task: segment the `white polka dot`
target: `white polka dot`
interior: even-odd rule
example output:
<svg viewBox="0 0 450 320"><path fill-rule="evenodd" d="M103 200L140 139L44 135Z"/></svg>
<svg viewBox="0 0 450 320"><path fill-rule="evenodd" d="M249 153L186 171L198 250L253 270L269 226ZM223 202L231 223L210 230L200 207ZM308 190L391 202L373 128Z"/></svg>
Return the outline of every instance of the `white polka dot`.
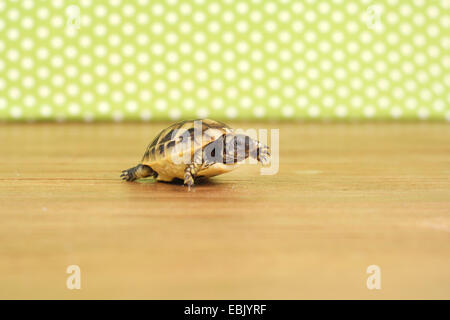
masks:
<svg viewBox="0 0 450 320"><path fill-rule="evenodd" d="M150 120L152 116L152 112L150 110L146 109L141 111L140 116L141 120L146 121Z"/></svg>
<svg viewBox="0 0 450 320"><path fill-rule="evenodd" d="M338 117L342 118L347 116L348 111L346 107L342 105L341 105L337 107L335 113Z"/></svg>
<svg viewBox="0 0 450 320"><path fill-rule="evenodd" d="M286 106L282 108L282 115L285 117L289 118L293 116L294 114L294 108L291 106Z"/></svg>
<svg viewBox="0 0 450 320"><path fill-rule="evenodd" d="M229 107L227 108L225 113L226 113L227 118L233 119L237 117L238 113L237 109L234 107Z"/></svg>
<svg viewBox="0 0 450 320"><path fill-rule="evenodd" d="M152 95L151 91L147 90L142 90L140 93L139 97L142 101L147 102L152 99Z"/></svg>
<svg viewBox="0 0 450 320"><path fill-rule="evenodd" d="M209 114L209 113L208 109L207 109L203 107L200 107L202 108L198 109L197 113L196 113L199 118L207 118Z"/></svg>
<svg viewBox="0 0 450 320"><path fill-rule="evenodd" d="M48 105L45 105L41 106L40 110L40 114L44 117L46 118L51 116L53 112L52 108Z"/></svg>
<svg viewBox="0 0 450 320"><path fill-rule="evenodd" d="M423 120L428 118L429 116L429 110L427 108L423 107L421 107L418 111L418 117Z"/></svg>
<svg viewBox="0 0 450 320"><path fill-rule="evenodd" d="M364 108L364 113L365 117L370 118L374 117L374 116L376 112L375 108L371 106L368 106Z"/></svg>
<svg viewBox="0 0 450 320"><path fill-rule="evenodd" d="M72 104L69 104L68 108L69 114L74 115L76 115L80 113L80 107L79 105L75 103L70 103Z"/></svg>
<svg viewBox="0 0 450 320"><path fill-rule="evenodd" d="M402 109L398 107L395 107L391 109L391 113L390 111L392 117L396 119L401 117L403 113Z"/></svg>
<svg viewBox="0 0 450 320"><path fill-rule="evenodd" d="M108 113L110 110L110 106L108 102L103 101L98 104L98 111L102 114Z"/></svg>
<svg viewBox="0 0 450 320"><path fill-rule="evenodd" d="M21 117L23 113L22 109L21 108L17 106L13 106L10 110L10 113L13 118L17 119Z"/></svg>

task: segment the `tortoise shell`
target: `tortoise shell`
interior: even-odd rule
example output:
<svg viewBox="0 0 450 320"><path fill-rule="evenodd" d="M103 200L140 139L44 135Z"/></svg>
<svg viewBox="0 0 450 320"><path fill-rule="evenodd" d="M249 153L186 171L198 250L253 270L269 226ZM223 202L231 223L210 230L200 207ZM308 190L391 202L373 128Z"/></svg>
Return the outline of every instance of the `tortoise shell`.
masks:
<svg viewBox="0 0 450 320"><path fill-rule="evenodd" d="M171 181L174 177L182 179L184 175L184 167L177 164L172 161L172 155L177 154L180 158L185 156L192 157L197 150L202 148L207 144L221 137L225 134L232 132L232 128L221 122L209 119L196 120L182 121L176 123L161 131L148 146L141 161L141 164L147 165L153 168L158 174L158 180L167 181ZM205 176L212 176L227 172L233 169L234 165L217 164L204 170L199 174ZM197 127L195 123L199 124Z"/></svg>
<svg viewBox="0 0 450 320"><path fill-rule="evenodd" d="M161 131L148 146L141 161L143 163L150 163L164 159L166 159L177 147L177 152L187 152L191 154L208 143L217 139L223 135L231 132L231 128L221 122L208 119L203 119L198 122L202 125L198 129L200 131L196 136L194 133L195 131L194 124L196 120L182 121L176 123ZM188 143L190 139L185 139L185 137L190 138L191 143ZM196 137L197 141L193 139Z"/></svg>

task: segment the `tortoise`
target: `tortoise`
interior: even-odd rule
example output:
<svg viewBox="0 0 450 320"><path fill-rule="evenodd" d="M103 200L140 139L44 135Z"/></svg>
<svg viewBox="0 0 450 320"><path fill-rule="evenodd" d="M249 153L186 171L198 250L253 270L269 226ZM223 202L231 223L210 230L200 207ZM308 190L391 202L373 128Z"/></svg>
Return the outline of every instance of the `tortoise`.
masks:
<svg viewBox="0 0 450 320"><path fill-rule="evenodd" d="M148 146L140 163L136 166L122 171L121 176L123 180L130 181L147 177L154 177L158 181L171 182L175 180L183 180L185 185L192 186L197 178L214 176L228 172L236 168L238 164L250 156L264 165L270 163L270 148L247 135L234 132L230 127L221 122L209 119L197 119L199 120L180 121L161 131Z"/></svg>

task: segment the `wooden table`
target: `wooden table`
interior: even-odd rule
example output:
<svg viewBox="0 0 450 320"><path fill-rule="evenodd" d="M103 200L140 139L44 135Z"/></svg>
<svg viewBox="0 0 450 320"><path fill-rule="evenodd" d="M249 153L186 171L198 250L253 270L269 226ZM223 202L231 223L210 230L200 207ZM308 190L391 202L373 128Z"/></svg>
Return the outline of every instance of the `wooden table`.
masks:
<svg viewBox="0 0 450 320"><path fill-rule="evenodd" d="M307 298L450 298L450 126L446 124L323 124L233 123L234 128L280 128L280 171L274 176L260 176L258 166L247 165L231 173L214 178L189 192L183 186L149 181L128 184L119 179L120 171L138 163L147 144L155 134L168 124L42 124L0 125L0 298L176 298L296 299ZM68 290L66 269L70 264L81 267L81 290ZM368 290L366 286L368 265L381 267L381 290Z"/></svg>

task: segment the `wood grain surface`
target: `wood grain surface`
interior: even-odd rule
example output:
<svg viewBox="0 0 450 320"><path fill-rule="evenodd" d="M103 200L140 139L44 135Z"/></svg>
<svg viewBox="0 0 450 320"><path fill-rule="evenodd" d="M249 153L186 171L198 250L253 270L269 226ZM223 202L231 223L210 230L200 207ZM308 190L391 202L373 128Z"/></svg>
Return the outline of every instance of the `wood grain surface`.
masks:
<svg viewBox="0 0 450 320"><path fill-rule="evenodd" d="M146 181L127 183L119 179L120 171L137 164L150 140L167 124L33 124L1 125L0 133L0 298L49 298L76 299L83 298L218 299L387 298L450 298L450 125L437 123L381 124L325 124L231 123L235 128L280 128L280 168L278 174L271 176L260 175L258 166L246 165L231 173L213 178L190 192L184 186ZM68 290L66 268L70 265L81 266L82 290ZM366 267L377 264L381 269L381 290L368 290Z"/></svg>

